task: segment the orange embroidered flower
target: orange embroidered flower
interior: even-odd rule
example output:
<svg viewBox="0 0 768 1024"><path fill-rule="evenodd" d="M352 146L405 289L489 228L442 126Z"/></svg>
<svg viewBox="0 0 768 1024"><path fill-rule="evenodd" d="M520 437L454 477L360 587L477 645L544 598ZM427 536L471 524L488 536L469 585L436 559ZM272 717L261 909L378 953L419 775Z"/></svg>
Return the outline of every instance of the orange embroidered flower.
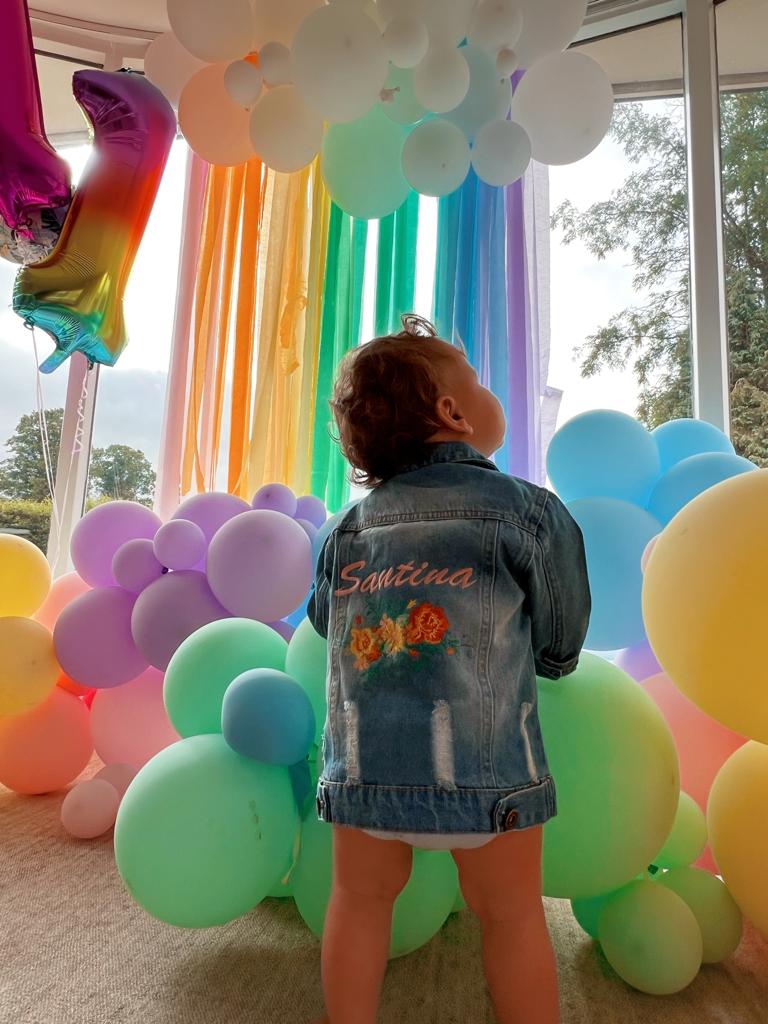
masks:
<svg viewBox="0 0 768 1024"><path fill-rule="evenodd" d="M356 669L365 670L372 664L380 659L382 653L377 637L377 631L369 628L351 630L351 641L349 646L350 652L356 657Z"/></svg>
<svg viewBox="0 0 768 1024"><path fill-rule="evenodd" d="M402 652L406 649L406 633L405 629L406 621L404 617L393 620L389 615L383 615L378 631L378 638L385 654L390 657Z"/></svg>
<svg viewBox="0 0 768 1024"><path fill-rule="evenodd" d="M412 609L406 631L406 637L408 644L426 643L435 645L440 644L449 628L449 622L442 608L437 607L425 602Z"/></svg>

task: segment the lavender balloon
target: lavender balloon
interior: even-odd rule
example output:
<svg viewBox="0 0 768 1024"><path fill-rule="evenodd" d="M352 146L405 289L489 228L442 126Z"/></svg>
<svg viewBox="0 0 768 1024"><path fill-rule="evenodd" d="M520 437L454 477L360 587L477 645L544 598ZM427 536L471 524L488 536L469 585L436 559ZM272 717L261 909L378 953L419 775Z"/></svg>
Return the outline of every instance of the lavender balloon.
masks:
<svg viewBox="0 0 768 1024"><path fill-rule="evenodd" d="M205 556L208 543L202 529L193 521L181 519L173 519L160 528L154 539L154 553L161 565L174 570L182 570L195 568Z"/></svg>
<svg viewBox="0 0 768 1024"><path fill-rule="evenodd" d="M202 626L214 621L229 617L227 610L217 601L209 586L204 574L193 571L179 571L166 574L149 586L137 599L133 611L131 626L136 646L149 663L158 669L165 670L172 656L183 641Z"/></svg>
<svg viewBox="0 0 768 1024"><path fill-rule="evenodd" d="M292 490L284 485L275 483L263 487L257 492L252 501L253 510L268 510L278 512L290 517L295 517L297 508L297 500Z"/></svg>
<svg viewBox="0 0 768 1024"><path fill-rule="evenodd" d="M87 513L76 525L72 535L71 554L74 566L81 577L93 587L117 585L112 566L115 553L129 540L138 538L153 539L161 525L161 521L155 513L139 503L130 501L114 501L96 507Z"/></svg>
<svg viewBox="0 0 768 1024"><path fill-rule="evenodd" d="M635 680L641 682L663 671L650 646L646 641L642 643L619 652L615 660L616 665Z"/></svg>
<svg viewBox="0 0 768 1024"><path fill-rule="evenodd" d="M289 642L296 631L294 627L287 622L282 620L280 621L267 623L268 626L276 632L284 639Z"/></svg>
<svg viewBox="0 0 768 1024"><path fill-rule="evenodd" d="M308 590L312 579L311 544L305 531L293 520L278 512L267 510L254 510L237 517L222 528L211 543L208 555L208 579L215 596L233 615L272 623L283 618L300 605Z"/></svg>
<svg viewBox="0 0 768 1024"><path fill-rule="evenodd" d="M309 538L311 543L313 543L318 533L318 527L306 519L297 518L295 521L301 526Z"/></svg>
<svg viewBox="0 0 768 1024"><path fill-rule="evenodd" d="M119 586L137 595L163 574L163 566L155 556L153 541L147 538L127 540L117 551L112 562L112 570L114 578Z"/></svg>
<svg viewBox="0 0 768 1024"><path fill-rule="evenodd" d="M135 596L117 587L99 587L82 594L62 610L54 628L54 642L57 658L64 672L81 685L97 688L107 688L122 685L134 679L147 668L147 661L137 649L131 632L131 618L136 600Z"/></svg>
<svg viewBox="0 0 768 1024"><path fill-rule="evenodd" d="M199 526L209 543L220 527L234 517L250 510L249 503L233 495L223 492L210 492L189 497L183 501L172 517L172 520L188 520Z"/></svg>
<svg viewBox="0 0 768 1024"><path fill-rule="evenodd" d="M319 529L325 522L327 518L327 511L323 502L319 499L311 495L307 495L298 499L295 517L298 520L306 520Z"/></svg>

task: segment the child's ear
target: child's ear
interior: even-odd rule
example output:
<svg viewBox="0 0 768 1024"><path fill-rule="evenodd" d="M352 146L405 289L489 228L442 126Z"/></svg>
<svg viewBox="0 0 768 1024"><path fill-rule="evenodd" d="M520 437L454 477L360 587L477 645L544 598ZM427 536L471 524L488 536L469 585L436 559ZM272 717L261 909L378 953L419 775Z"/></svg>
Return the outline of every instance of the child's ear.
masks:
<svg viewBox="0 0 768 1024"><path fill-rule="evenodd" d="M441 396L436 403L436 412L439 420L444 428L453 432L470 436L474 433L473 427L469 423L463 416L459 409L455 399L451 396Z"/></svg>

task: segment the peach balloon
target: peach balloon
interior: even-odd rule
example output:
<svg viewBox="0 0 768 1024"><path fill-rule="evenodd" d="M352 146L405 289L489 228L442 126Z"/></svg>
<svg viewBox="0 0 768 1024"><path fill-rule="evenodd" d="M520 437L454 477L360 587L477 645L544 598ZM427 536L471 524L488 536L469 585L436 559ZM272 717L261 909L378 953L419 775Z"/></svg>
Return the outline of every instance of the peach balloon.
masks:
<svg viewBox="0 0 768 1024"><path fill-rule="evenodd" d="M91 588L76 572L70 572L55 580L46 598L34 616L34 619L52 631L60 613L70 602Z"/></svg>
<svg viewBox="0 0 768 1024"><path fill-rule="evenodd" d="M89 722L89 713L83 701L55 686L53 691L44 702L26 713L0 720L0 783L17 793L34 794L51 792L62 788L78 776L88 763L93 751Z"/></svg>
<svg viewBox="0 0 768 1024"><path fill-rule="evenodd" d="M133 779L137 775L137 771L132 765L121 763L110 763L102 768L94 777L108 782L112 784L118 792L121 798L125 793Z"/></svg>
<svg viewBox="0 0 768 1024"><path fill-rule="evenodd" d="M105 763L118 762L131 765L138 770L161 750L180 739L179 735L170 723L163 700L163 673L154 668L149 668L134 680L121 686L99 691L94 698L91 709L91 726L95 749Z"/></svg>
<svg viewBox="0 0 768 1024"><path fill-rule="evenodd" d="M67 692L79 697L83 697L95 691L78 683L65 673L61 672L57 681L57 685Z"/></svg>
<svg viewBox="0 0 768 1024"><path fill-rule="evenodd" d="M115 787L107 780L94 778L77 784L66 796L61 807L61 822L66 831L77 838L87 839L94 838L103 834L114 825L120 801L120 795Z"/></svg>
<svg viewBox="0 0 768 1024"><path fill-rule="evenodd" d="M190 148L203 159L217 166L233 166L243 163L254 156L250 135L250 112L233 101L226 90L224 76L228 65L223 63L206 65L192 76L181 91L178 112L179 126Z"/></svg>

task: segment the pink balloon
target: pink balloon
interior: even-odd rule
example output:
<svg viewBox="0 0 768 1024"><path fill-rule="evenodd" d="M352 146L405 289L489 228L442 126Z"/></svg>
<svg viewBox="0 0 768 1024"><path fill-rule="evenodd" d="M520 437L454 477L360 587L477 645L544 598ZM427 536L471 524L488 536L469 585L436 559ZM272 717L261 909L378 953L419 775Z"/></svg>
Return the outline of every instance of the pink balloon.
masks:
<svg viewBox="0 0 768 1024"><path fill-rule="evenodd" d="M649 541L641 557L641 572L645 573L651 555L659 539L660 534L658 534Z"/></svg>
<svg viewBox="0 0 768 1024"><path fill-rule="evenodd" d="M94 745L98 755L109 767L117 768L109 762L118 762L138 770L161 750L177 741L180 737L169 721L163 701L163 673L154 668L149 668L136 679L126 685L97 693L91 708L91 727Z"/></svg>
<svg viewBox="0 0 768 1024"><path fill-rule="evenodd" d="M65 797L61 810L61 822L66 831L77 838L87 839L94 838L103 834L114 825L120 801L120 795L111 783L103 779L94 778L77 784Z"/></svg>
<svg viewBox="0 0 768 1024"><path fill-rule="evenodd" d="M116 587L97 587L75 599L61 614L54 629L54 643L58 660L64 672L81 685L96 688L119 686L132 680L147 668L147 661L137 649L131 631L131 619L136 596Z"/></svg>
<svg viewBox="0 0 768 1024"><path fill-rule="evenodd" d="M122 763L108 763L93 777L97 779L102 779L112 784L122 798L137 773L137 769L130 764ZM113 692L119 692L119 690L111 691Z"/></svg>
<svg viewBox="0 0 768 1024"><path fill-rule="evenodd" d="M36 794L51 792L63 788L80 774L89 762L93 752L88 710L83 701L56 686L52 693L44 702L28 712L15 716L0 718L0 783L17 793Z"/></svg>
<svg viewBox="0 0 768 1024"><path fill-rule="evenodd" d="M89 590L90 586L75 572L70 572L55 580L43 604L34 615L34 619L52 631L61 611L77 597Z"/></svg>

